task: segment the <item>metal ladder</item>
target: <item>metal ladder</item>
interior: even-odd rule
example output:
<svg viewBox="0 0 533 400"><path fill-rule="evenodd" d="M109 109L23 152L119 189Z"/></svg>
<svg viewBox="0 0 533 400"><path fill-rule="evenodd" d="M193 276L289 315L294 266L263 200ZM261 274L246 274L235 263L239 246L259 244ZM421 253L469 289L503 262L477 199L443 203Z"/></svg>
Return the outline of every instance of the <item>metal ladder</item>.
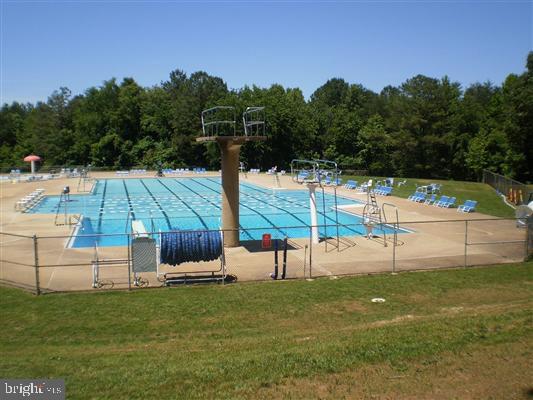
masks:
<svg viewBox="0 0 533 400"><path fill-rule="evenodd" d="M364 207L363 212L363 220L367 219L373 222L378 222L376 223L382 224L382 211L378 204L374 193L369 191L367 194L367 201Z"/></svg>

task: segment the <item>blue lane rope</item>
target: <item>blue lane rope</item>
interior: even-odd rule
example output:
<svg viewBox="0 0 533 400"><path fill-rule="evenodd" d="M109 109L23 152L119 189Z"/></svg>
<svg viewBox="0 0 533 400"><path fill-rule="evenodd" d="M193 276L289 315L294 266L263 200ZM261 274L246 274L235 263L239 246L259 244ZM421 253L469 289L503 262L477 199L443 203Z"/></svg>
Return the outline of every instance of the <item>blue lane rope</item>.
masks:
<svg viewBox="0 0 533 400"><path fill-rule="evenodd" d="M176 229L170 232L161 233L160 242L160 262L164 264L175 266L185 262L191 262L212 261L217 259L221 256L223 247L221 236L219 231L188 231Z"/></svg>

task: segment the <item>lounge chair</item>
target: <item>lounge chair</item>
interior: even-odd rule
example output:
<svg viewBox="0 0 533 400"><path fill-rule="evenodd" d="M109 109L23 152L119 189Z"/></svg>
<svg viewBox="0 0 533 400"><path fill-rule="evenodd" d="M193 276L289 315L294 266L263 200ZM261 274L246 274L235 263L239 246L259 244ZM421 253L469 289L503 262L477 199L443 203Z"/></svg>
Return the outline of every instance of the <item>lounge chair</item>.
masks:
<svg viewBox="0 0 533 400"><path fill-rule="evenodd" d="M372 186L373 182L374 181L370 180L366 182L361 184L358 189L361 192L366 192L370 190Z"/></svg>
<svg viewBox="0 0 533 400"><path fill-rule="evenodd" d="M353 190L357 188L357 181L349 180L344 184L344 188Z"/></svg>
<svg viewBox="0 0 533 400"><path fill-rule="evenodd" d="M432 193L440 193L440 192L442 185L440 184L435 184L435 183L431 185L432 187Z"/></svg>
<svg viewBox="0 0 533 400"><path fill-rule="evenodd" d="M426 198L426 194L424 193L420 193L420 195L416 198L412 200L415 202L421 203L424 202Z"/></svg>
<svg viewBox="0 0 533 400"><path fill-rule="evenodd" d="M432 194L429 199L428 197L424 202L424 204L429 205L433 204L435 202L436 198L436 194Z"/></svg>
<svg viewBox="0 0 533 400"><path fill-rule="evenodd" d="M377 194L386 196L391 194L392 190L392 187L388 186L377 185L375 189L374 190L375 193Z"/></svg>
<svg viewBox="0 0 533 400"><path fill-rule="evenodd" d="M416 192L409 196L408 199L408 200L415 201L419 198L421 197L425 197L425 194L423 192L417 191Z"/></svg>
<svg viewBox="0 0 533 400"><path fill-rule="evenodd" d="M477 201L467 200L466 200L464 204L458 206L457 211L459 212L463 212L468 213L472 211L475 211L475 208L477 204Z"/></svg>
<svg viewBox="0 0 533 400"><path fill-rule="evenodd" d="M454 206L455 205L456 197L450 197L448 201L441 205L441 207L445 208L449 208Z"/></svg>
<svg viewBox="0 0 533 400"><path fill-rule="evenodd" d="M435 201L433 205L436 206L440 207L444 204L445 204L449 201L449 197L444 195L437 201Z"/></svg>
<svg viewBox="0 0 533 400"><path fill-rule="evenodd" d="M298 174L298 180L304 180L309 176L309 172L304 170L305 171L300 171ZM251 172L256 170L250 170Z"/></svg>

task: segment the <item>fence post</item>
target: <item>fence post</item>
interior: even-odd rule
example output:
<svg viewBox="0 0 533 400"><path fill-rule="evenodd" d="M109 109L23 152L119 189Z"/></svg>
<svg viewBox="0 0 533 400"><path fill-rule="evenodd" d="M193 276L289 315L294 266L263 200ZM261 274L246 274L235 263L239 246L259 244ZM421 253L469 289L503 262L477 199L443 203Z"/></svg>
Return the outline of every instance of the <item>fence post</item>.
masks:
<svg viewBox="0 0 533 400"><path fill-rule="evenodd" d="M464 267L467 267L467 255L468 237L468 220L465 220L465 227L464 246Z"/></svg>
<svg viewBox="0 0 533 400"><path fill-rule="evenodd" d="M38 241L37 236L35 233L33 236L34 257L35 280L36 294L36 295L40 295L41 291L40 290L40 283L39 268L38 247Z"/></svg>
<svg viewBox="0 0 533 400"><path fill-rule="evenodd" d="M394 227L393 246L393 251L392 270L392 274L395 275L396 273L396 255L397 237L397 226L395 223Z"/></svg>
<svg viewBox="0 0 533 400"><path fill-rule="evenodd" d="M529 257L529 255L533 252L533 248L531 248L531 243L533 243L533 216L530 215L526 220L526 256L523 261L527 261Z"/></svg>
<svg viewBox="0 0 533 400"><path fill-rule="evenodd" d="M131 270L130 255L131 257L130 250L130 236L128 232L127 237L127 254L128 278L128 291L131 291Z"/></svg>

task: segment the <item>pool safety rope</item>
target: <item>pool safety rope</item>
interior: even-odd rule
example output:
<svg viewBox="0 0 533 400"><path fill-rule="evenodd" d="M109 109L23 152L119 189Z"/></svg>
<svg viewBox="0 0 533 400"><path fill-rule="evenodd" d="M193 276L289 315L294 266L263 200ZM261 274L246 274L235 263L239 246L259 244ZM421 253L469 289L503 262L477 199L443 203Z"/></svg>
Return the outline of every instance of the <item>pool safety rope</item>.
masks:
<svg viewBox="0 0 533 400"><path fill-rule="evenodd" d="M160 248L160 263L175 266L185 262L214 261L222 255L223 248L221 235L219 231L196 231L174 230L173 232L161 233Z"/></svg>

